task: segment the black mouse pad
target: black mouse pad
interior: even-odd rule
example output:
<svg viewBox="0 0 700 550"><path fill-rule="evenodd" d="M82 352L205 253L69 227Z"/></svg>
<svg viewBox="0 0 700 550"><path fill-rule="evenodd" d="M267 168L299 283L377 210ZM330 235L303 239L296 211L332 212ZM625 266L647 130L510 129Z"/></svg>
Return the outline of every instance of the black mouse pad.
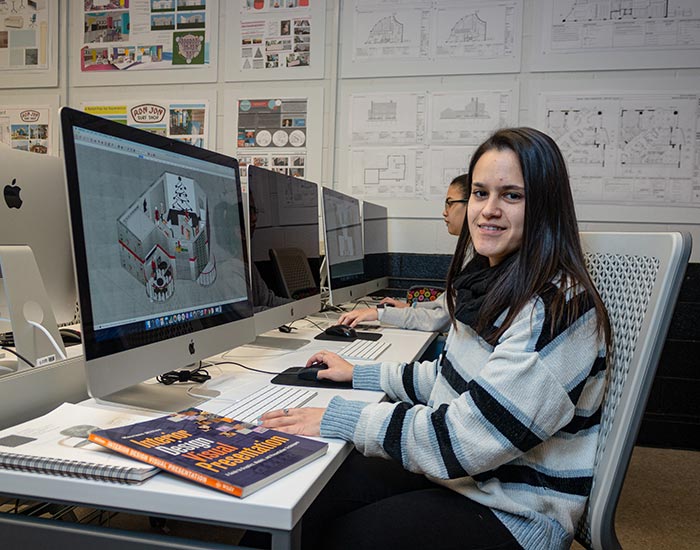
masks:
<svg viewBox="0 0 700 550"><path fill-rule="evenodd" d="M305 367L291 367L276 376L270 382L274 384L323 388L342 389L352 389L352 382L339 382L328 380L302 380L297 377L297 372Z"/></svg>
<svg viewBox="0 0 700 550"><path fill-rule="evenodd" d="M382 336L382 333L370 332L364 332L356 331L357 337L355 338L348 338L335 336L326 334L322 332L315 336L314 339L319 340L331 341L346 342L351 342L357 339L373 341L379 340Z"/></svg>

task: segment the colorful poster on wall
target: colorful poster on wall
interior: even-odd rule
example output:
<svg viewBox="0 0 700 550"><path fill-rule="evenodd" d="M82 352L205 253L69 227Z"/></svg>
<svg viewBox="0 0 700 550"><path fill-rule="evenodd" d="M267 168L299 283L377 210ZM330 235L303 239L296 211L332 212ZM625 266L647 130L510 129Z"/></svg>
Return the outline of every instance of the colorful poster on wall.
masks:
<svg viewBox="0 0 700 550"><path fill-rule="evenodd" d="M209 52L212 40L210 29L213 24L214 15L207 4L207 0L85 0L82 14L83 24L80 66L82 72L107 71L141 71L206 66L210 63Z"/></svg>
<svg viewBox="0 0 700 550"><path fill-rule="evenodd" d="M51 109L47 106L39 106L18 105L14 106L0 106L0 141L15 149L42 154L52 154L51 145Z"/></svg>
<svg viewBox="0 0 700 550"><path fill-rule="evenodd" d="M178 100L164 101L132 100L124 102L83 102L80 107L86 112L124 124L204 148L208 148L209 120L209 106L206 100L199 101L191 100L184 101Z"/></svg>

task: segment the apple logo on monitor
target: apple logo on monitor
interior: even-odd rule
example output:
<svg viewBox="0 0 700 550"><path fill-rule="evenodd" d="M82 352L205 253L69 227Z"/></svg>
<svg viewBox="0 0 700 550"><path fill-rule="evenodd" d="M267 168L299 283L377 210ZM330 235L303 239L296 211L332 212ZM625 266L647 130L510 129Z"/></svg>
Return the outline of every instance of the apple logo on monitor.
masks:
<svg viewBox="0 0 700 550"><path fill-rule="evenodd" d="M15 208L19 209L22 205L23 202L20 196L21 188L16 183L16 178L13 178L12 183L5 186L3 194L6 203L9 208Z"/></svg>
<svg viewBox="0 0 700 550"><path fill-rule="evenodd" d="M191 340L188 347L189 353L192 355L194 355L195 351L195 345L193 340Z"/></svg>

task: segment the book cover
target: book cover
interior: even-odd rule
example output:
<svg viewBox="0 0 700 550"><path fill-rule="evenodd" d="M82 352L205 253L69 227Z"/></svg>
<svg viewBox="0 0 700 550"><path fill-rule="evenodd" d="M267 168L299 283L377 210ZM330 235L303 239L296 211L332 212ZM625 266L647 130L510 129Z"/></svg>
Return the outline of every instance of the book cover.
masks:
<svg viewBox="0 0 700 550"><path fill-rule="evenodd" d="M90 440L127 456L153 465L177 475L238 497L244 497L326 453L328 447L327 443L300 436L286 434L196 409L192 408L177 413L123 427L90 432Z"/></svg>
<svg viewBox="0 0 700 550"><path fill-rule="evenodd" d="M159 469L113 453L87 440L89 432L96 429L121 426L144 420L148 417L128 412L95 408L83 405L65 403L45 415L0 431L0 468L92 479L130 483L138 483L158 473Z"/></svg>

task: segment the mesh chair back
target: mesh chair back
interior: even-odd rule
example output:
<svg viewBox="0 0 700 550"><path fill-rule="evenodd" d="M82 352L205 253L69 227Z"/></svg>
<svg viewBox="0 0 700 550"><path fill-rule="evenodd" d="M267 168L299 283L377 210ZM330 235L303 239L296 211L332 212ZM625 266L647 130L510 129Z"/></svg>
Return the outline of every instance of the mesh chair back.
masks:
<svg viewBox="0 0 700 550"><path fill-rule="evenodd" d="M595 460L592 491L584 515L580 521L576 535L582 545L597 550L620 549L614 530L614 514L639 427L690 253L690 235L680 233L606 233L582 232L581 237L588 269L610 316L614 341L612 355L608 359L608 379Z"/></svg>

